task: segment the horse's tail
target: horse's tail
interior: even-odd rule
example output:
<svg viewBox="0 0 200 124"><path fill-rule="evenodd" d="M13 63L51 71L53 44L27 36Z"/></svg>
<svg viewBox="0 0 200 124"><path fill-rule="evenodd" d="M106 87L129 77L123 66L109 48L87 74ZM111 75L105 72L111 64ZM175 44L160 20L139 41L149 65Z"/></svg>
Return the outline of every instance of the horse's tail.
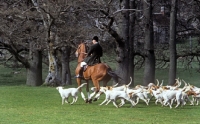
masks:
<svg viewBox="0 0 200 124"><path fill-rule="evenodd" d="M107 74L111 76L116 83L118 83L119 78L122 79L122 78L115 73L115 72L110 69L112 68L108 68L107 73Z"/></svg>
<svg viewBox="0 0 200 124"><path fill-rule="evenodd" d="M87 84L88 83L85 83L81 84L78 88L77 86L77 90L78 90L83 87L83 86Z"/></svg>

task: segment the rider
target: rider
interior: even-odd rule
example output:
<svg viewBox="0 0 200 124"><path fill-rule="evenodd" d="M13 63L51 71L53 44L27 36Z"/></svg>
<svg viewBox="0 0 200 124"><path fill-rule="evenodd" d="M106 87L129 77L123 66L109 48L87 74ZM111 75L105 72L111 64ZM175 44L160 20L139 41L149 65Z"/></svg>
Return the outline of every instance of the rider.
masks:
<svg viewBox="0 0 200 124"><path fill-rule="evenodd" d="M93 65L97 63L101 63L100 57L102 57L103 53L102 47L101 46L98 42L98 37L96 36L94 36L92 40L92 44L93 43L90 47L85 59L84 58L83 62L81 62L80 66L81 68L78 75L76 76L77 78L82 77L83 77L84 66L89 65Z"/></svg>

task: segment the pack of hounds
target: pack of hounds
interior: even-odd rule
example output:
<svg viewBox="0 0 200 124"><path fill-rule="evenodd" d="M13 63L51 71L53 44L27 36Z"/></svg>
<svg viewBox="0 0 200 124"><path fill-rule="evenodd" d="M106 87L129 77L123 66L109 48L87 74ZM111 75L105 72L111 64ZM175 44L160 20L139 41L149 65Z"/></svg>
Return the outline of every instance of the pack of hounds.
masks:
<svg viewBox="0 0 200 124"><path fill-rule="evenodd" d="M148 106L151 99L154 99L156 106L159 102L162 106L169 106L171 110L173 104L175 104L175 108L186 105L187 103L191 105L198 105L200 100L200 88L185 82L186 81L182 80L183 81L185 85L183 87L179 87L181 86L181 80L177 79L176 78L176 83L172 86L167 86L169 85L164 86L162 80L161 85L157 79L157 84L151 83L148 84L148 86L137 85L133 88L129 88L132 81L132 78L130 78L130 83L126 85L117 86L119 85L117 84L113 86L100 87L100 93L95 96L95 98L99 99L102 92L103 93L105 94L105 100L101 103L98 105L107 105L111 102L113 102L113 105L117 108L122 107L126 102L130 102L131 106L131 107L135 106L139 103L139 99L145 102L147 106ZM83 84L76 88L69 88L65 89L61 86L60 86L56 88L60 94L60 95L62 99L62 104L63 106L64 102L69 103L68 99L71 95L73 97L73 101L69 104L73 104L77 101L78 97L79 89L88 83L83 83ZM91 87L91 91L95 92L95 87ZM117 104L117 100L121 100L119 104Z"/></svg>

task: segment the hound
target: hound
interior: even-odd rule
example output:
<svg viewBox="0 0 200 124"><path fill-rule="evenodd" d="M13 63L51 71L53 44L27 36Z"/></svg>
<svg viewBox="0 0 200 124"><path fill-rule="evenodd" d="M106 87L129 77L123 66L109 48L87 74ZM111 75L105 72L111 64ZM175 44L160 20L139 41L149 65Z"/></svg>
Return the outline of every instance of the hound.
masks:
<svg viewBox="0 0 200 124"><path fill-rule="evenodd" d="M73 97L73 101L72 101L71 105L75 102L77 101L78 97L78 93L80 88L87 84L88 83L84 83L77 88L73 88L63 89L63 87L61 86L56 87L56 88L60 94L60 95L62 99L62 104L63 106L64 102L69 103L68 100L68 99L71 95Z"/></svg>
<svg viewBox="0 0 200 124"><path fill-rule="evenodd" d="M105 88L103 88L99 90L101 90L101 92L104 92L106 96L105 100L100 104L98 105L102 105L106 102L107 102L106 105L111 101L112 101L114 106L117 108L123 106L125 103L124 99L125 100L126 100L130 102L132 106L131 107L136 105L135 102L129 97L133 94L129 93L131 94L127 94L127 92L125 91L109 90ZM120 102L119 107L116 103L117 99L121 99L121 104Z"/></svg>

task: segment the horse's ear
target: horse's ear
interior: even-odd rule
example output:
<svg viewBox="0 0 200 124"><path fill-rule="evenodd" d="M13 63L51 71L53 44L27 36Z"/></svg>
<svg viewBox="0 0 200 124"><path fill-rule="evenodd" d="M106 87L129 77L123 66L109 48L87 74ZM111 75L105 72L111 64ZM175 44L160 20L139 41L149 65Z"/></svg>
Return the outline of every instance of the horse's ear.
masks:
<svg viewBox="0 0 200 124"><path fill-rule="evenodd" d="M81 40L80 42L79 40L79 45L85 43L85 41Z"/></svg>

